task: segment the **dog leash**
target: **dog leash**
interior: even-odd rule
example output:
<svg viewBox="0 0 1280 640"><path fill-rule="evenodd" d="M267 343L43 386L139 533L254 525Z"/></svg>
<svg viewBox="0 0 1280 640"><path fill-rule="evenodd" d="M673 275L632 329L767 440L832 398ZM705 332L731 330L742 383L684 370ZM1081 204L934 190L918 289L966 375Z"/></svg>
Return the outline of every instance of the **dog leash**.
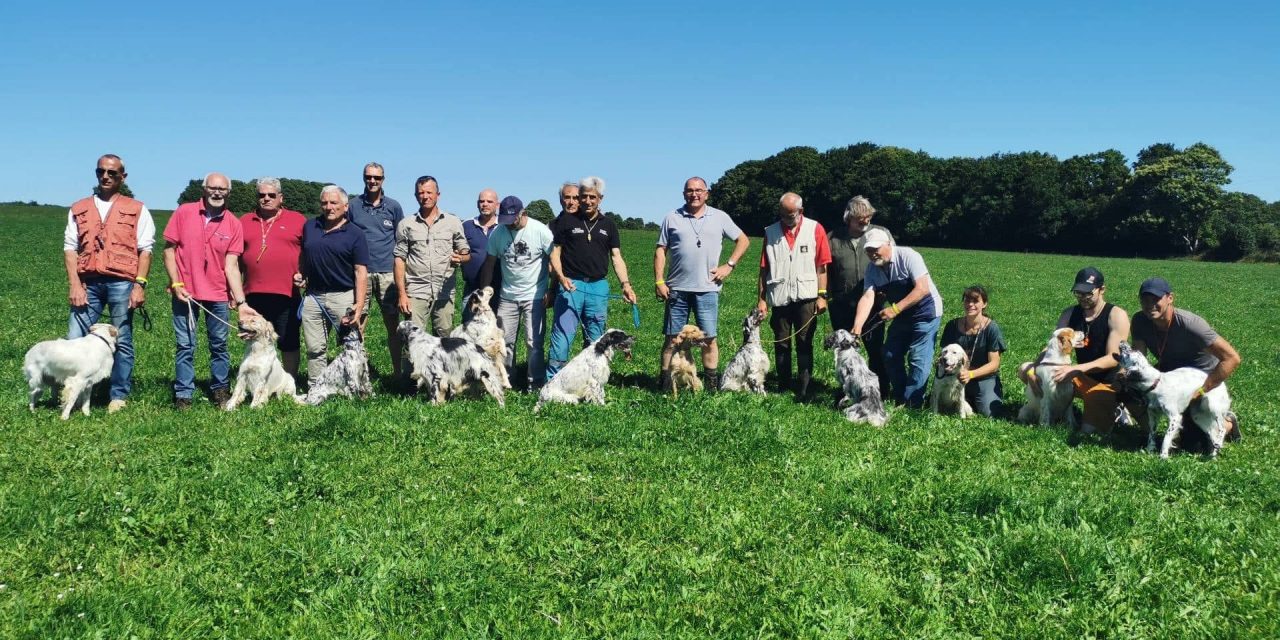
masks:
<svg viewBox="0 0 1280 640"><path fill-rule="evenodd" d="M142 328L147 331L151 331L153 327L150 315L144 306L140 306L135 309L139 314L142 320ZM72 317L85 335L89 335L90 324L79 314L72 311Z"/></svg>
<svg viewBox="0 0 1280 640"><path fill-rule="evenodd" d="M314 294L308 292L305 295L314 301L322 313L326 321L333 327L335 331L342 331L342 325L334 319L325 306ZM362 342L364 342L364 335L360 328L358 323L352 323L351 329L355 331ZM300 303L298 313L299 320L302 316L302 305Z"/></svg>

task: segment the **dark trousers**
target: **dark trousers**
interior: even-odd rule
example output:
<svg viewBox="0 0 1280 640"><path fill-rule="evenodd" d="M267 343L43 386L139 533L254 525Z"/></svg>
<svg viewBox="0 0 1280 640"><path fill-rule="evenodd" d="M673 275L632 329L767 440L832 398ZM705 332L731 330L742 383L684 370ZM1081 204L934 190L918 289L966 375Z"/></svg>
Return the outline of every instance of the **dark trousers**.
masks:
<svg viewBox="0 0 1280 640"><path fill-rule="evenodd" d="M793 388L800 393L806 393L813 369L813 340L816 330L816 324L813 320L816 313L816 298L773 308L770 323L776 342L774 346L775 356L775 368L778 378L779 386L784 389L792 387L792 343L794 340L798 374L797 385Z"/></svg>
<svg viewBox="0 0 1280 640"><path fill-rule="evenodd" d="M881 305L873 305L872 315L864 326L877 325L861 337L866 350L868 367L877 376L882 399L889 397L889 380L883 354L883 347L885 335L885 324L874 315ZM828 310L832 331L840 329L851 331L855 320L857 298L841 300L837 298L832 300Z"/></svg>

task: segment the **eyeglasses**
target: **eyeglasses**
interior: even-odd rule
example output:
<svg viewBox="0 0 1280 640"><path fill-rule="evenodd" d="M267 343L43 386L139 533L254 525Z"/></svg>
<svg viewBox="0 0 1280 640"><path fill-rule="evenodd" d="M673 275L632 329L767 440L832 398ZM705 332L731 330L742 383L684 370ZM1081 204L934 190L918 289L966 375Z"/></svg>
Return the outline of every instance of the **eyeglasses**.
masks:
<svg viewBox="0 0 1280 640"><path fill-rule="evenodd" d="M205 186L204 190L211 192L218 193L225 193L229 192L229 187L219 187Z"/></svg>
<svg viewBox="0 0 1280 640"><path fill-rule="evenodd" d="M111 169L96 168L95 171L96 176L100 178L106 175L114 179L118 179L122 177L123 173L119 170Z"/></svg>
<svg viewBox="0 0 1280 640"><path fill-rule="evenodd" d="M1098 290L1094 289L1093 291L1088 292L1084 292L1074 291L1072 292L1075 297L1079 299L1088 299L1092 298L1096 296Z"/></svg>
<svg viewBox="0 0 1280 640"><path fill-rule="evenodd" d="M384 181L384 176L373 175L365 174L363 177L365 181Z"/></svg>
<svg viewBox="0 0 1280 640"><path fill-rule="evenodd" d="M274 199L280 195L277 193L258 193L258 199Z"/></svg>
<svg viewBox="0 0 1280 640"><path fill-rule="evenodd" d="M685 189L684 192L685 194L690 195L704 194L709 191L706 189Z"/></svg>

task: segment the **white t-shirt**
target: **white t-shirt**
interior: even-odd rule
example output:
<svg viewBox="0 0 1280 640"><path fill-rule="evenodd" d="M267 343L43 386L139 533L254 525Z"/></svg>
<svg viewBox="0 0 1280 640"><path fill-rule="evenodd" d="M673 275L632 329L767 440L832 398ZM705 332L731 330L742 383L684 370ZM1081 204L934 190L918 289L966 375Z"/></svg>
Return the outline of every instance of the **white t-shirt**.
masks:
<svg viewBox="0 0 1280 640"><path fill-rule="evenodd" d="M521 302L535 299L545 294L549 258L553 244L553 236L547 225L528 217L525 227L514 232L506 225L499 224L489 236L485 254L494 256L501 269L502 276L500 298L515 302Z"/></svg>
<svg viewBox="0 0 1280 640"><path fill-rule="evenodd" d="M137 251L142 252L148 252L152 250L154 244L155 228L154 221L147 207L143 205L139 214L136 230L137 242ZM64 251L80 251L78 231L73 212L69 208L68 215L68 221L64 231ZM93 199L101 220L105 221L111 206L111 202L101 199L95 194Z"/></svg>

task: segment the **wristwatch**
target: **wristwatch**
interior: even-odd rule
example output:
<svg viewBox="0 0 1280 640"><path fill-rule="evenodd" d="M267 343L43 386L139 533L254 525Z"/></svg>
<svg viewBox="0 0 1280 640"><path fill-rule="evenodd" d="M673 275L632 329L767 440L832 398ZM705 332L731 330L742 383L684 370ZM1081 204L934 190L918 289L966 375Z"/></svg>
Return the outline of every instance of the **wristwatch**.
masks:
<svg viewBox="0 0 1280 640"><path fill-rule="evenodd" d="M727 266L728 266L732 269L736 268L736 262L732 260L729 260L726 262Z"/></svg>

